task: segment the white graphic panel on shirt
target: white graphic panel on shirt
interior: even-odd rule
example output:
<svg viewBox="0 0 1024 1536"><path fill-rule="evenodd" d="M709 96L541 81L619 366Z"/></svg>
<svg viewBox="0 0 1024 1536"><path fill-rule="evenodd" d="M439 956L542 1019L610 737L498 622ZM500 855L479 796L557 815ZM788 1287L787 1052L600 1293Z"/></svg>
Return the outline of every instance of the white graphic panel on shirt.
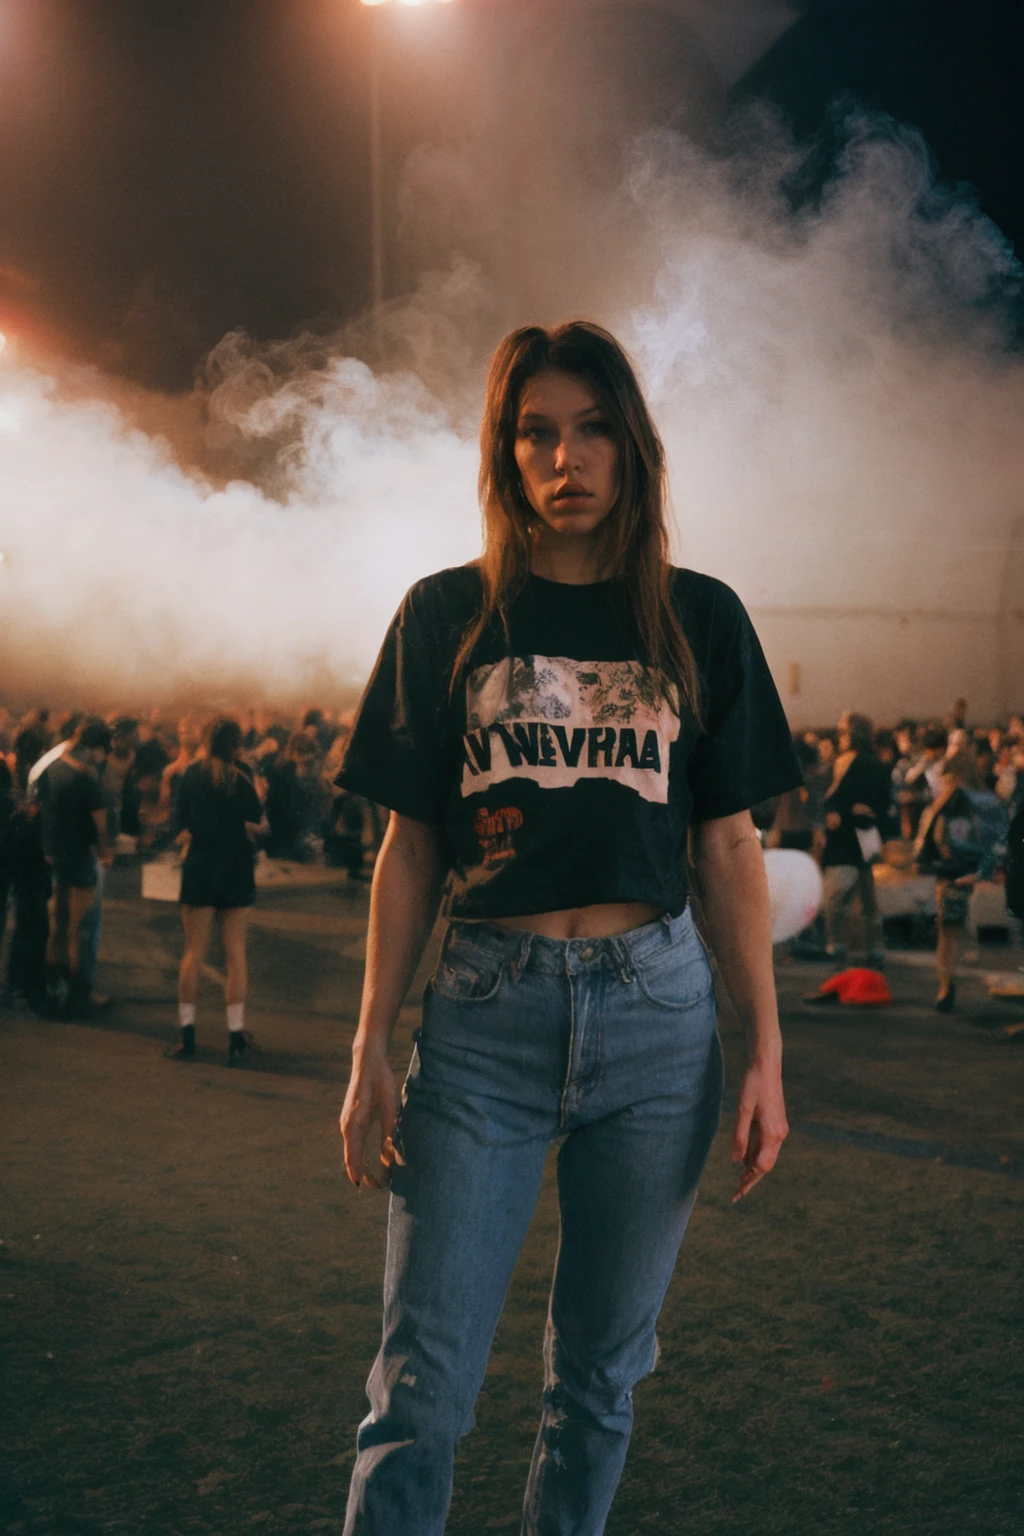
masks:
<svg viewBox="0 0 1024 1536"><path fill-rule="evenodd" d="M467 681L467 720L461 790L464 798L510 780L529 779L546 788L567 788L584 779L610 780L630 788L647 801L664 804L668 801L669 748L679 735L680 721L669 700L659 700L651 673L636 660L586 662L560 657L512 657L474 670Z"/></svg>

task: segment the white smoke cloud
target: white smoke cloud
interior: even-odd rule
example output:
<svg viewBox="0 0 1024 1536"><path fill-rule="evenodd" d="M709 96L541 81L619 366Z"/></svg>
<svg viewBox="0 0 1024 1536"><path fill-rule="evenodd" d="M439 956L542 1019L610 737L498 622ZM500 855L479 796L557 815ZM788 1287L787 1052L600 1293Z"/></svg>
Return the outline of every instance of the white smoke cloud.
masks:
<svg viewBox="0 0 1024 1536"><path fill-rule="evenodd" d="M735 135L738 149L714 155L664 133L636 142L621 189L570 186L557 213L518 233L529 259L512 274L487 222L469 215L490 193L486 148L417 154L404 189L411 243L430 210L416 194L425 177L448 228L472 230L468 251L424 273L411 297L392 303L383 318L389 365L376 375L367 365L370 328L262 347L236 334L207 363L205 479L159 439L130 428L131 410L82 398L82 390L0 357L0 606L5 692L111 704L171 698L338 697L365 679L387 620L405 588L421 574L472 557L477 547L475 420L487 354L506 324L586 313L620 334L637 359L668 448L684 558L730 581L752 607L795 720L816 720L852 703L889 715L939 709L966 690L981 715L1017 702L1001 696L1024 669L1013 550L1024 459L1020 428L1024 373L1005 348L1005 298L1016 272L1005 242L966 199L933 187L924 151L914 137L865 120L852 129L843 171L818 209L794 218L779 188L797 158L778 130L762 118ZM575 266L570 259L573 224L600 237Z"/></svg>
<svg viewBox="0 0 1024 1536"><path fill-rule="evenodd" d="M405 588L425 570L466 557L476 528L473 449L449 428L416 379L404 375L382 383L356 359L339 357L323 370L319 403L306 408L296 385L249 405L247 426L254 434L289 425L300 408L307 410L292 450L297 489L276 500L244 480L216 489L180 468L163 442L130 429L112 405L62 400L54 380L9 364L0 374L0 468L5 493L0 523L0 605L6 690L44 690L66 701L133 704L170 698L295 700L314 690L337 697L359 686L372 662L383 624Z"/></svg>

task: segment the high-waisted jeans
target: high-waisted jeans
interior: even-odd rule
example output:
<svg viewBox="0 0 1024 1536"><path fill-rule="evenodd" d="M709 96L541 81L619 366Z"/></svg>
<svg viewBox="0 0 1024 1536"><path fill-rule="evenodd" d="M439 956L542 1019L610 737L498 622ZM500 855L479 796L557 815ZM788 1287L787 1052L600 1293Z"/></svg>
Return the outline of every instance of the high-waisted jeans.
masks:
<svg viewBox="0 0 1024 1536"><path fill-rule="evenodd" d="M479 923L452 923L427 994L395 1136L404 1164L393 1170L384 1294L383 1342L367 1383L371 1410L359 1430L344 1536L439 1536L446 1522L456 1441L468 1431L509 1280L536 1203L548 1146L557 1137L560 1238L544 1346L545 1378L540 1428L529 1473L522 1528L524 1536L600 1536L621 1474L631 1429L633 1387L655 1364L655 1326L719 1117L722 1075L711 968L688 911L611 939L558 941Z"/></svg>

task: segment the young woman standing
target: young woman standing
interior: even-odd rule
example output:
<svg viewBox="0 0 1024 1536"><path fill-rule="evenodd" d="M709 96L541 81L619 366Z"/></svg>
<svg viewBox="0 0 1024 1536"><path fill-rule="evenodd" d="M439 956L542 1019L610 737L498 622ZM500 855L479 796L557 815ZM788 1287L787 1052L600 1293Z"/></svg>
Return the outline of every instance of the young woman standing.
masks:
<svg viewBox="0 0 1024 1536"><path fill-rule="evenodd" d="M964 745L941 765L938 795L922 815L914 850L919 870L935 874L937 929L936 957L939 989L935 1004L936 1011L949 1014L955 1008L957 968L967 929L972 891L978 880L991 880L1005 846L1007 819L1005 809L995 793L981 787L973 748Z"/></svg>
<svg viewBox="0 0 1024 1536"><path fill-rule="evenodd" d="M629 1444L633 1386L654 1364L655 1325L719 1117L721 1070L711 967L688 908L688 841L709 939L750 1041L732 1149L744 1165L736 1199L770 1171L786 1133L764 858L747 808L801 782L785 718L760 648L737 597L719 581L668 565L663 451L626 355L606 331L577 322L550 332L533 326L506 337L492 361L481 439L485 550L480 561L426 578L411 589L392 624L362 703L339 783L392 810L372 885L363 1004L341 1123L349 1178L358 1185L391 1185L383 1344L367 1385L372 1410L360 1429L345 1536L438 1536L446 1520L456 1442L468 1429L509 1278L536 1201L548 1145L557 1137L561 1235L547 1328L542 1418L526 1494L523 1530L533 1536L599 1536ZM385 1049L434 920L443 883L449 925L400 1105ZM379 1163L367 1156L367 1131L377 1118L384 1141Z"/></svg>
<svg viewBox="0 0 1024 1536"><path fill-rule="evenodd" d="M186 845L180 898L185 940L178 987L181 1040L176 1059L195 1058L195 1027L200 967L206 953L215 912L219 917L226 962L226 1004L230 1065L242 1060L248 1046L243 1024L247 985L246 944L249 908L255 899L254 839L262 819L262 807L246 766L238 761L242 739L241 727L232 719L218 718L208 727L204 755L184 771L178 791L175 819L179 840Z"/></svg>

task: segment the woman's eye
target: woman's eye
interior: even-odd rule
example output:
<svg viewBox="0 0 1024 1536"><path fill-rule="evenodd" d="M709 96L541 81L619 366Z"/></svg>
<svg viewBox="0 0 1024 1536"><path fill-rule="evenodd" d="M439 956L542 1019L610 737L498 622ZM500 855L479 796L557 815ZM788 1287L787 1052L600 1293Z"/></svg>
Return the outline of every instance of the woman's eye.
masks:
<svg viewBox="0 0 1024 1536"><path fill-rule="evenodd" d="M610 435L610 424L606 421L598 419L585 424L584 431L595 436L606 436Z"/></svg>

